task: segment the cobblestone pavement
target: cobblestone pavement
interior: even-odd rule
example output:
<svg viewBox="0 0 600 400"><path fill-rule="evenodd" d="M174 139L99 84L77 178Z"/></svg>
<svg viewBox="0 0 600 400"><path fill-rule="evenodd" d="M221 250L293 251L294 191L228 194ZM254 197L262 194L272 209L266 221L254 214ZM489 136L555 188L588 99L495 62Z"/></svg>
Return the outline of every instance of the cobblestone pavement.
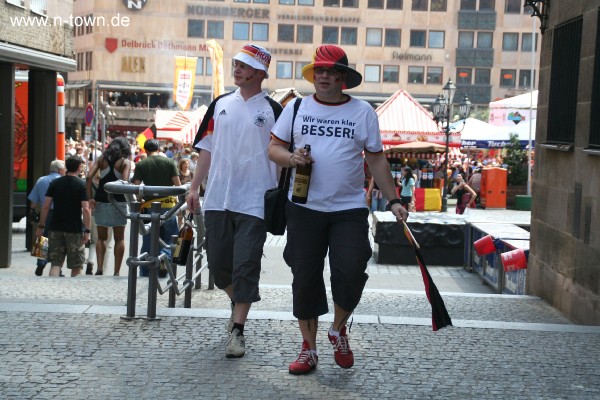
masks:
<svg viewBox="0 0 600 400"><path fill-rule="evenodd" d="M281 257L283 238L270 237L266 247L261 285L262 300L254 305L246 328L247 356L234 360L224 358L226 320L229 316L228 300L220 290L207 290L205 273L201 289L194 290L191 310L182 308L182 299L177 300L177 308L167 308L167 296L158 296L157 320L146 320L148 279L138 279L135 319L122 319L126 312L127 272L123 267L124 276L83 276L76 278L54 278L33 276L34 261L24 250L24 235L18 231L13 236L13 266L0 269L0 399L139 399L200 397L222 399L296 398L301 399L484 399L499 398L534 399L600 399L600 327L576 326L540 298L529 296L496 295L475 276L462 268L434 267L429 269L441 293L455 325L436 332L431 331L431 311L424 292L418 267L369 264L370 279L351 326L350 341L356 359L355 366L347 371L336 366L325 334L331 314L323 316L318 338L319 366L310 376L290 376L286 367L298 355L301 338L291 311L291 276Z"/></svg>

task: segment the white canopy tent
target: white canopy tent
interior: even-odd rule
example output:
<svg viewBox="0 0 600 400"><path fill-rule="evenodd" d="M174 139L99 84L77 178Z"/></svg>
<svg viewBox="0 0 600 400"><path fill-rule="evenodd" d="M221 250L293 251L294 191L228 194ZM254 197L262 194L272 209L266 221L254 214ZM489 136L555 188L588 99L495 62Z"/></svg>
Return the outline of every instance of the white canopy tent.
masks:
<svg viewBox="0 0 600 400"><path fill-rule="evenodd" d="M515 126L528 121L537 117L537 106L538 92L536 89L535 91L489 103L489 123L493 125L502 126Z"/></svg>
<svg viewBox="0 0 600 400"><path fill-rule="evenodd" d="M524 122L511 126L497 126L472 118L467 118L466 123L462 120L452 123L451 128L459 132L462 128L461 137L461 148L478 148L482 149L491 148L503 148L508 146L511 134L516 134L519 138L522 147L525 149L528 144L530 126L532 129L532 141L535 141L535 128L536 120Z"/></svg>

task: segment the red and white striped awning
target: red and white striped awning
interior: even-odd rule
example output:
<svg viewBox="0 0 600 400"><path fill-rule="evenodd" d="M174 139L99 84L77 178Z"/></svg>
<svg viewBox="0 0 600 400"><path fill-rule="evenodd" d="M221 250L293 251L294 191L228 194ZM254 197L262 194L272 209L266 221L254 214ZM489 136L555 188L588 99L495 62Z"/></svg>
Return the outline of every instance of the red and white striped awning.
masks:
<svg viewBox="0 0 600 400"><path fill-rule="evenodd" d="M207 106L202 106L193 111L179 111L157 110L155 118L156 132L157 139L170 140L190 144L193 142L203 117L207 110Z"/></svg>
<svg viewBox="0 0 600 400"><path fill-rule="evenodd" d="M443 145L445 146L446 141L446 137L437 124L432 118L429 112L424 108L408 93L404 90L400 89L381 105L376 110L378 117L381 136L383 141L392 141L398 144L420 141L425 141ZM460 147L461 141L460 133L451 132L449 142L449 147Z"/></svg>

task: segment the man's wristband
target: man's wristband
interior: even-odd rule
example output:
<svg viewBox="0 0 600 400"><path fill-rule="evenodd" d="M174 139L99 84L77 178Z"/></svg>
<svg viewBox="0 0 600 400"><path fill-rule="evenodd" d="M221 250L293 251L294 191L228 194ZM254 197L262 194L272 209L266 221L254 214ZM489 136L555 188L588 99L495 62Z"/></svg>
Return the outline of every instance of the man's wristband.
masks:
<svg viewBox="0 0 600 400"><path fill-rule="evenodd" d="M91 230L90 229L86 229L85 228L84 233L91 233Z"/></svg>
<svg viewBox="0 0 600 400"><path fill-rule="evenodd" d="M41 229L45 229L45 225L38 225L38 228Z"/></svg>
<svg viewBox="0 0 600 400"><path fill-rule="evenodd" d="M389 203L390 207L395 204L401 204L401 200L399 199L393 199L389 201Z"/></svg>

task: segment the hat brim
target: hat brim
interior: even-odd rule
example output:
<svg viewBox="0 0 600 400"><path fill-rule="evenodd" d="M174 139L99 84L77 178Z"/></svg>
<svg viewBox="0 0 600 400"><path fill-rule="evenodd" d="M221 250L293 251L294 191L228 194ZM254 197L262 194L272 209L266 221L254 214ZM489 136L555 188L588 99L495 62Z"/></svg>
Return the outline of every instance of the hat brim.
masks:
<svg viewBox="0 0 600 400"><path fill-rule="evenodd" d="M314 83L314 69L319 67L328 68L332 68L344 72L345 76L343 89L351 89L356 87L360 85L362 81L362 75L355 70L343 64L337 63L313 63L307 65L302 68L302 74L305 80L311 83Z"/></svg>
<svg viewBox="0 0 600 400"><path fill-rule="evenodd" d="M261 70L265 72L266 76L266 78L269 78L269 75L268 70L265 69L265 66L253 58L246 54L242 52L239 53L232 58L235 60L240 61L253 68L257 70Z"/></svg>

